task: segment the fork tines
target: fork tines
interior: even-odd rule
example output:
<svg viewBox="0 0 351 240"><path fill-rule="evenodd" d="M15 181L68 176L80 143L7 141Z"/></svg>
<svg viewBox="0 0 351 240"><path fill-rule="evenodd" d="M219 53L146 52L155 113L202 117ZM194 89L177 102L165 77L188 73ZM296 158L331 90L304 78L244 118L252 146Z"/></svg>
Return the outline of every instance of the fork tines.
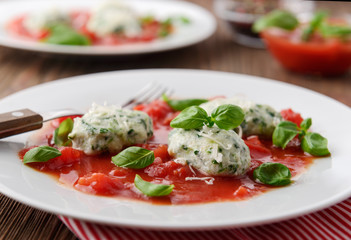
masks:
<svg viewBox="0 0 351 240"><path fill-rule="evenodd" d="M132 108L137 105L139 104L146 103L150 103L150 102L159 98L164 94L167 93L167 95L171 95L172 93L167 87L163 86L157 82L150 82L143 88L132 98L123 104L122 105L123 108Z"/></svg>

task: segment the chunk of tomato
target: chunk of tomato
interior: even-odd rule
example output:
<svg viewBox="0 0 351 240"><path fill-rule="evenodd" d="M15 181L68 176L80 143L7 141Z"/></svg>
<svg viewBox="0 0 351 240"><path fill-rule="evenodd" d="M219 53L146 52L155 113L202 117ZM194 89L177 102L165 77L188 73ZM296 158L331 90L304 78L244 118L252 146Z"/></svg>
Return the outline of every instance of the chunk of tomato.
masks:
<svg viewBox="0 0 351 240"><path fill-rule="evenodd" d="M177 177L185 177L191 174L190 170L187 167L177 163L171 160L163 163L155 163L145 168L144 172L148 174L151 177L156 177L167 178L176 176Z"/></svg>
<svg viewBox="0 0 351 240"><path fill-rule="evenodd" d="M151 117L154 122L156 122L167 117L169 113L173 113L174 112L165 101L161 100L156 100L148 104L142 104L135 107L134 110L144 111L145 112Z"/></svg>
<svg viewBox="0 0 351 240"><path fill-rule="evenodd" d="M250 154L251 158L256 159L261 159L270 158L272 155L271 150L264 146L258 137L259 136L251 136L245 140L245 144L249 147L250 151Z"/></svg>
<svg viewBox="0 0 351 240"><path fill-rule="evenodd" d="M168 153L168 147L165 145L159 145L159 147L157 147L157 148L153 150L155 157L156 158L158 157L164 160L169 159L170 157Z"/></svg>
<svg viewBox="0 0 351 240"><path fill-rule="evenodd" d="M79 178L75 187L80 190L84 192L92 193L102 195L112 195L116 194L119 190L121 190L125 188L124 184L117 178L101 173L93 173L93 174Z"/></svg>
<svg viewBox="0 0 351 240"><path fill-rule="evenodd" d="M82 151L75 149L71 147L64 147L59 149L62 155L58 157L54 158L50 160L45 164L47 168L51 169L52 170L59 169L66 166L71 166L72 164L80 162L81 156L85 154Z"/></svg>
<svg viewBox="0 0 351 240"><path fill-rule="evenodd" d="M249 197L250 195L249 190L245 187L241 186L234 192L234 196L239 199L245 199Z"/></svg>
<svg viewBox="0 0 351 240"><path fill-rule="evenodd" d="M139 146L146 149L151 150L155 153L154 154L155 158L160 158L164 161L170 159L170 157L168 153L168 149L167 145L161 144L140 144Z"/></svg>
<svg viewBox="0 0 351 240"><path fill-rule="evenodd" d="M24 26L23 27L23 23L27 16L26 15L22 15L20 16L15 18L7 24L7 30L12 34L30 39L35 40L40 40L45 38L49 35L49 31L45 29L38 31L31 33L33 32L28 32Z"/></svg>
<svg viewBox="0 0 351 240"><path fill-rule="evenodd" d="M300 114L295 112L290 108L291 109L285 109L280 112L282 117L283 117L284 120L293 122L294 123L298 125L299 127L300 125L303 120L303 119Z"/></svg>
<svg viewBox="0 0 351 240"><path fill-rule="evenodd" d="M145 41L146 42L151 41L157 38L160 30L161 25L160 24L158 21L152 21L152 22L144 24L143 24L142 28L142 33L140 39L141 41Z"/></svg>

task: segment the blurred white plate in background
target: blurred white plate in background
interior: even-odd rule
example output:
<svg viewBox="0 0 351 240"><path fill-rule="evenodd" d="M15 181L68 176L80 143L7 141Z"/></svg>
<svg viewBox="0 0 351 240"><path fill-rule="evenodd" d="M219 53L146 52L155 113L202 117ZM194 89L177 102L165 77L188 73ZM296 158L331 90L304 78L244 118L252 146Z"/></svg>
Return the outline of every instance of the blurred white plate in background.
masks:
<svg viewBox="0 0 351 240"><path fill-rule="evenodd" d="M33 51L63 54L90 55L131 55L157 52L175 49L192 45L205 40L213 34L216 28L216 21L212 14L203 8L192 3L174 0L133 0L125 1L127 5L142 15L146 15L150 14L163 19L174 16L185 16L192 22L189 24L179 25L172 34L165 38L152 41L153 42L125 44L116 46L73 46L55 45L35 42L17 38L8 34L5 28L6 23L15 17L28 12L48 9L55 7L65 10L90 9L104 1L94 0L30 0L4 0L0 2L0 45L13 48Z"/></svg>

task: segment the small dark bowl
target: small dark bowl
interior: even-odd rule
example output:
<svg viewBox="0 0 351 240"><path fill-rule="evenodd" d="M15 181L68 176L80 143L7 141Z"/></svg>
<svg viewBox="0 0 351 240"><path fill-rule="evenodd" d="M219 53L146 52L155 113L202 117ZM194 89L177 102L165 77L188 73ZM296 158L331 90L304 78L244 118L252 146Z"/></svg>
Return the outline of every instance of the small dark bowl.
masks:
<svg viewBox="0 0 351 240"><path fill-rule="evenodd" d="M265 45L258 34L252 31L252 26L256 20L269 12L277 8L286 9L298 15L299 18L304 19L310 15L314 8L314 3L310 1L296 0L263 0L259 1L249 0L215 0L214 7L215 12L218 17L225 22L232 34L234 41L242 45L255 48L265 48Z"/></svg>
<svg viewBox="0 0 351 240"><path fill-rule="evenodd" d="M239 8L241 8L242 1L228 0L216 0L214 3L214 9L217 16L224 21L231 32L233 36L234 41L242 45L255 48L264 48L265 46L258 34L252 31L252 26L255 21L264 14L251 13L247 12L239 11Z"/></svg>

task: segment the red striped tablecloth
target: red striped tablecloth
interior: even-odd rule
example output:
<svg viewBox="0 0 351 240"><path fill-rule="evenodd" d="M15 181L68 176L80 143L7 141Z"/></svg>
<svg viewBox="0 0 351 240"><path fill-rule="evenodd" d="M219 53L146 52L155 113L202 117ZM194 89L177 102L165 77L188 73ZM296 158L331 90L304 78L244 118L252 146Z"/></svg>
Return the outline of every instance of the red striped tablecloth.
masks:
<svg viewBox="0 0 351 240"><path fill-rule="evenodd" d="M188 231L184 232L174 231L156 231L129 229L125 228L100 225L82 221L62 216L58 216L68 228L81 240L98 240L102 239L121 240L184 240L190 239L217 240L268 240L275 239L279 240L316 239L351 239L351 198L329 208L293 219L281 222L253 227L228 229L224 230L208 231Z"/></svg>

